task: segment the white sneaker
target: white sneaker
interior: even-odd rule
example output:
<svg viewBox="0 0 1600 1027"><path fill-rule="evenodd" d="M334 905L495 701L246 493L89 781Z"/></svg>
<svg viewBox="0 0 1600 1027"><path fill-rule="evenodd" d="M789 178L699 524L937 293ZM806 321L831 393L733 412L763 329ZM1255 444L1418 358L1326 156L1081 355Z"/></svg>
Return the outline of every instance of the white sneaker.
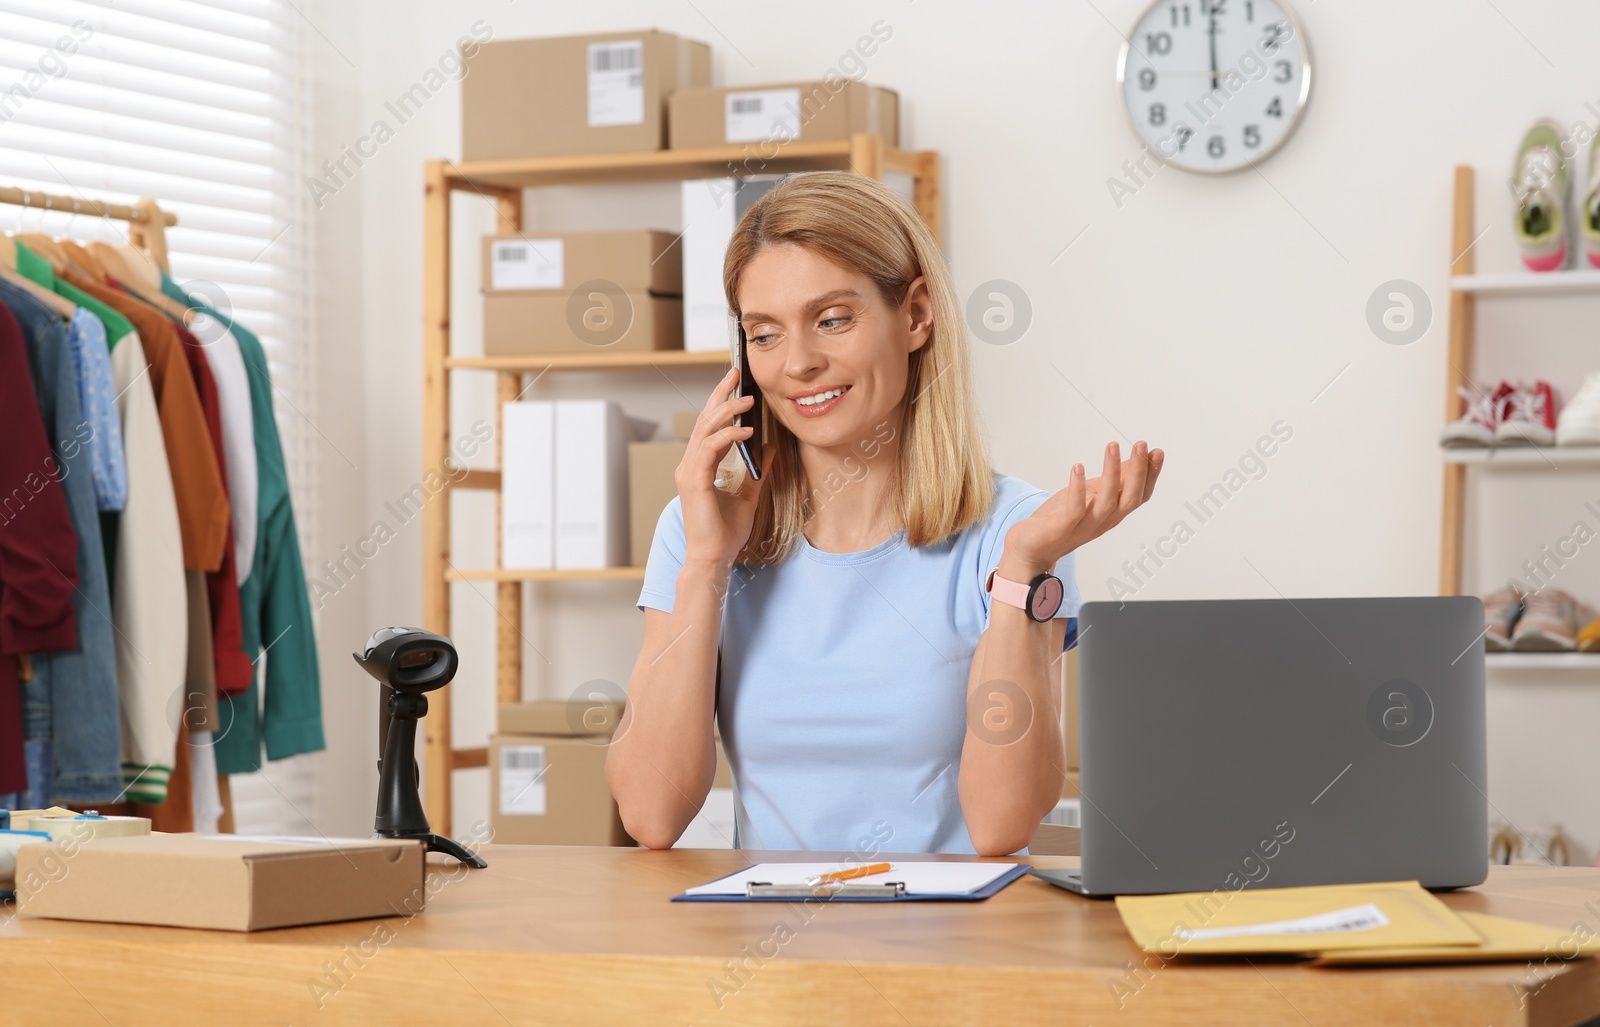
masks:
<svg viewBox="0 0 1600 1027"><path fill-rule="evenodd" d="M1594 372L1587 377L1584 383L1562 411L1558 421L1556 437L1557 445L1568 446L1600 445L1600 372Z"/></svg>

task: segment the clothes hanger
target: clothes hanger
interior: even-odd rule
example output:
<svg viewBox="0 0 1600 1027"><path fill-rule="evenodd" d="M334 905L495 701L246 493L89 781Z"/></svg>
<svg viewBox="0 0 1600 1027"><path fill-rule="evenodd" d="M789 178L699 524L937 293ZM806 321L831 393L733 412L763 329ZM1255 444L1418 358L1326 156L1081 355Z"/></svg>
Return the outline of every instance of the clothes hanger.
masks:
<svg viewBox="0 0 1600 1027"><path fill-rule="evenodd" d="M0 267L0 279L24 289L49 306L62 316L69 319L74 315L77 309L76 305L65 298L12 270Z"/></svg>
<svg viewBox="0 0 1600 1027"><path fill-rule="evenodd" d="M50 307L63 317L69 319L75 314L77 307L72 302L26 277L16 271L16 240L8 236L0 250L4 252L0 259L0 279L19 287L30 293ZM28 200L28 194L24 190L24 201ZM19 213L19 228L21 223Z"/></svg>
<svg viewBox="0 0 1600 1027"><path fill-rule="evenodd" d="M160 272L144 252L130 244L116 247L94 240L87 247L93 257L111 276L139 292L140 298L187 325L191 323L195 312L165 295L161 290Z"/></svg>
<svg viewBox="0 0 1600 1027"><path fill-rule="evenodd" d="M97 252L103 249L109 249L119 256L130 275L130 283L145 291L159 292L161 287L161 272L147 254L139 247L130 242L113 247L103 243L91 243L91 248Z"/></svg>
<svg viewBox="0 0 1600 1027"><path fill-rule="evenodd" d="M71 262L63 250L49 237L41 233L29 232L15 235L15 241L27 246L30 250L50 263L54 272L59 275L71 266Z"/></svg>
<svg viewBox="0 0 1600 1027"><path fill-rule="evenodd" d="M108 270L100 264L96 257L83 247L70 240L52 240L52 244L73 267L99 284L105 285Z"/></svg>

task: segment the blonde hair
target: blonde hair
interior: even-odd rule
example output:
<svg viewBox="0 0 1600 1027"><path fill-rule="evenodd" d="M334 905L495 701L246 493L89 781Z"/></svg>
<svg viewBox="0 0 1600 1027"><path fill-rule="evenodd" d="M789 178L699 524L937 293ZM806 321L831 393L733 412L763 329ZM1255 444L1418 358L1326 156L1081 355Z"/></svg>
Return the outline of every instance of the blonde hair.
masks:
<svg viewBox="0 0 1600 1027"><path fill-rule="evenodd" d="M993 501L994 482L972 390L968 342L955 286L931 233L914 209L880 181L847 172L817 172L790 176L761 197L742 217L725 256L724 285L729 308L740 317L737 295L742 274L757 255L772 244L793 243L873 281L884 302L899 307L916 277L925 277L934 319L928 341L909 355L907 391L900 424L892 426L901 444L889 495L910 546L938 544L986 519ZM755 513L751 534L737 561L744 564L771 565L784 561L795 549L811 508L795 436L775 418L769 418L769 440L777 449Z"/></svg>

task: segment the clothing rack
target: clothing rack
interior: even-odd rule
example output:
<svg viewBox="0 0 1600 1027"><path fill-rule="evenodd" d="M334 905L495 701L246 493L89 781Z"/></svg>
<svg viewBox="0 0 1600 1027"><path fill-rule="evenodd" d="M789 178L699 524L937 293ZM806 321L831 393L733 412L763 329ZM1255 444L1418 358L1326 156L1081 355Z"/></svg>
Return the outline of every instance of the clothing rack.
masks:
<svg viewBox="0 0 1600 1027"><path fill-rule="evenodd" d="M163 209L153 198L141 198L132 205L91 199L80 196L65 196L13 186L0 185L0 204L71 213L129 223L128 242L145 252L161 271L170 274L166 229L178 225L178 215ZM234 832L230 783L226 775L219 775L219 789L223 812L218 828L225 833ZM25 654L18 662L23 681L30 676L29 660Z"/></svg>
<svg viewBox="0 0 1600 1027"><path fill-rule="evenodd" d="M178 215L162 209L154 199L144 197L132 205L96 200L75 196L65 196L11 186L0 186L0 203L18 206L72 213L129 222L129 242L144 250L163 271L170 273L165 228L178 225Z"/></svg>

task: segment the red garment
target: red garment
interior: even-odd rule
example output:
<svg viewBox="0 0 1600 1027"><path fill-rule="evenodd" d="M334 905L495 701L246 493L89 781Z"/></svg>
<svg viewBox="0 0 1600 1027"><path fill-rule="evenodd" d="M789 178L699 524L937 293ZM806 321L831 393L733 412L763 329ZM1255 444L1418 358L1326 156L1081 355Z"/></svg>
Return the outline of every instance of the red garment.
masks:
<svg viewBox="0 0 1600 1027"><path fill-rule="evenodd" d="M20 325L7 307L0 303L0 440L0 552L0 793L26 791L28 786L23 740L22 694L15 657L24 653L77 648L76 620L72 600L78 583L77 540L58 475L62 469L57 466L39 409Z"/></svg>
<svg viewBox="0 0 1600 1027"><path fill-rule="evenodd" d="M221 568L206 575L212 625L216 688L219 696L232 696L246 691L252 683L253 667L243 648L241 610L231 517L227 528ZM182 325L174 324L199 390L201 404L225 491L227 487L227 467L224 447L219 395L199 340Z"/></svg>

